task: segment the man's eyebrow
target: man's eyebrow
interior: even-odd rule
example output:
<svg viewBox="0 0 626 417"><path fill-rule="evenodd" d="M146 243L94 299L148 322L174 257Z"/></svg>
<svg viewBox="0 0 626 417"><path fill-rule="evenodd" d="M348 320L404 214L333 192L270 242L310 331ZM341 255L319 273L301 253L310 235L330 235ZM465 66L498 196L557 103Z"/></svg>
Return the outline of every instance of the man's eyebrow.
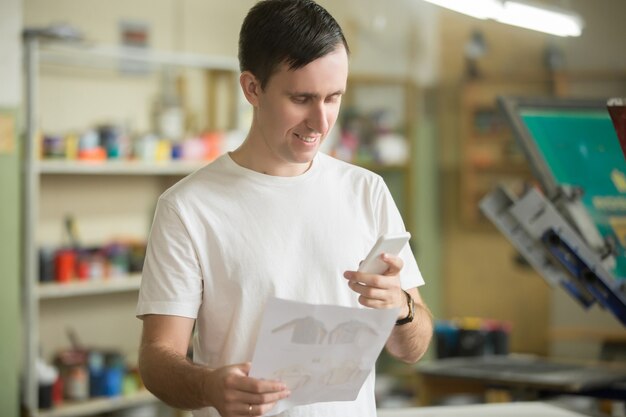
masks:
<svg viewBox="0 0 626 417"><path fill-rule="evenodd" d="M289 96L308 98L319 98L320 94L315 93L299 92L288 92ZM346 92L342 89L340 89L328 95L329 97L332 96L342 95Z"/></svg>

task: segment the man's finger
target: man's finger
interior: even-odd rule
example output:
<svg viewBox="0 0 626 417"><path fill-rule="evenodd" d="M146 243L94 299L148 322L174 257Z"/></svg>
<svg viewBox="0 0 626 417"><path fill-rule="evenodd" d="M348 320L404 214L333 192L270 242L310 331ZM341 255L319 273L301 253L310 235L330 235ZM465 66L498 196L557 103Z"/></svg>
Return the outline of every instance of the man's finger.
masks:
<svg viewBox="0 0 626 417"><path fill-rule="evenodd" d="M248 377L244 377L240 382L237 388L238 390L246 393L255 394L262 394L275 393L287 390L287 386L282 382L278 381L266 380L262 380L254 378Z"/></svg>
<svg viewBox="0 0 626 417"><path fill-rule="evenodd" d="M286 389L281 391L261 394L259 393L254 393L242 392L239 396L238 400L244 403L256 405L271 404L278 402L278 401L288 397L290 394L289 390Z"/></svg>
<svg viewBox="0 0 626 417"><path fill-rule="evenodd" d="M388 254L383 254L381 258L389 267L387 271L382 275L396 275L400 272L403 267L403 261L400 257Z"/></svg>

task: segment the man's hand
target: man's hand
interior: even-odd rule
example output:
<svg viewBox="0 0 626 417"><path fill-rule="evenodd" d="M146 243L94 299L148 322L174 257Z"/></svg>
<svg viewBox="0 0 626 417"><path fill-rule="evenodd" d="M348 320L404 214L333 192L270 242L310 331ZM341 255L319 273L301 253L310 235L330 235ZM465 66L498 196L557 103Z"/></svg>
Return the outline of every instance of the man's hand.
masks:
<svg viewBox="0 0 626 417"><path fill-rule="evenodd" d="M260 380L249 377L250 363L227 366L215 369L202 365L192 363L186 356L189 339L194 323L193 319L178 316L156 315L145 315L143 319L143 328L142 341L139 358L139 368L146 387L161 400L175 408L186 409L198 409L213 405L223 417L241 416L246 417L262 415L272 408L278 401L289 396L290 392L282 382Z"/></svg>
<svg viewBox="0 0 626 417"><path fill-rule="evenodd" d="M344 272L344 277L348 280L348 284L352 290L361 295L358 300L360 304L368 307L380 309L401 307L398 318L406 317L408 313L408 307L406 302L406 298L401 287L399 274L403 266L403 262L401 258L392 255L384 254L380 258L389 266L383 275L371 274L363 272L353 271L348 271Z"/></svg>
<svg viewBox="0 0 626 417"><path fill-rule="evenodd" d="M389 266L383 275L369 274L356 271L344 271L344 277L348 280L348 284L352 290L359 294L359 303L365 306L378 309L400 307L398 319L406 318L409 313L406 297L401 288L399 273L403 267L403 262L399 257L386 254L383 254L381 259ZM412 322L401 326L394 326L386 345L388 352L396 358L408 363L415 363L425 352L431 339L433 331L432 315L422 300L417 288L411 288L406 290L413 300L415 307L415 317Z"/></svg>
<svg viewBox="0 0 626 417"><path fill-rule="evenodd" d="M241 416L261 416L273 408L278 401L289 396L290 392L284 383L277 381L260 380L248 376L251 364L245 363L218 368L211 372L211 376L207 383L206 391L212 404L218 411L222 417Z"/></svg>

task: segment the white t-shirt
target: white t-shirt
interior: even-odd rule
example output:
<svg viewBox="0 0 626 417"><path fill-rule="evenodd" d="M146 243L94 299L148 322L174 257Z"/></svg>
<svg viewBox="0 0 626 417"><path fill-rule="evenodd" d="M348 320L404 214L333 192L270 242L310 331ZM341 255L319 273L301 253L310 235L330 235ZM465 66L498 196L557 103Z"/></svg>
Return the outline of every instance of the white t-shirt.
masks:
<svg viewBox="0 0 626 417"><path fill-rule="evenodd" d="M239 166L227 154L172 186L159 199L148 245L136 315L149 314L175 315L196 319L196 335L193 342L194 362L214 368L251 360L266 300L271 296L303 302L357 307L359 298L348 286L342 272L356 269L378 237L384 233L405 231L405 227L382 177L319 152L308 171L297 177L268 176ZM296 407L280 415L286 417L375 416L374 375L372 371L356 401L324 403ZM424 283L412 252L407 244L401 254L404 262L401 278L403 288L412 288ZM195 411L194 416L219 416L214 408Z"/></svg>

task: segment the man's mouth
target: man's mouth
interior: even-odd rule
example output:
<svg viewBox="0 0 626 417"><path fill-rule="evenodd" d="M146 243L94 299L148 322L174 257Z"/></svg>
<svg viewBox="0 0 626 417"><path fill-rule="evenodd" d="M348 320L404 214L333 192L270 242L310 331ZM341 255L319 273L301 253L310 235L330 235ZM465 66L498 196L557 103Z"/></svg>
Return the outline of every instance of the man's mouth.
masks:
<svg viewBox="0 0 626 417"><path fill-rule="evenodd" d="M314 143L317 139L319 137L315 136L305 136L295 133L295 137L296 135L298 138L306 143Z"/></svg>

